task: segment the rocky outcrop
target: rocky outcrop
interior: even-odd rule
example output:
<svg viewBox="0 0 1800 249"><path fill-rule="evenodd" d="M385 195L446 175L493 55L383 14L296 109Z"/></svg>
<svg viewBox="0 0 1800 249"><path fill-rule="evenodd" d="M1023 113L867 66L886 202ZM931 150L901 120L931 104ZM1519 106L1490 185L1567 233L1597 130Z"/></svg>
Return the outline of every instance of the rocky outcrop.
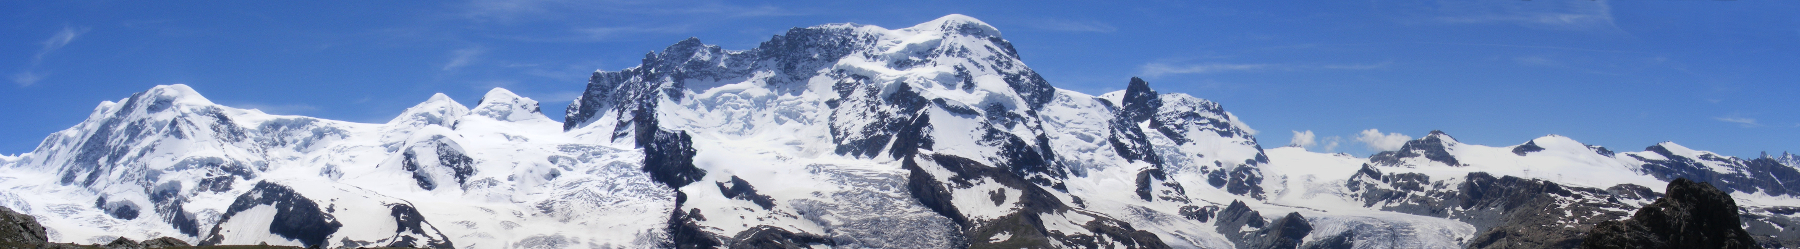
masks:
<svg viewBox="0 0 1800 249"><path fill-rule="evenodd" d="M1459 142L1442 131L1434 130L1424 138L1406 142L1399 150L1379 152L1369 158L1370 162L1380 166L1395 166L1404 165L1404 159L1421 157L1450 166L1465 166L1449 152L1451 146Z"/></svg>
<svg viewBox="0 0 1800 249"><path fill-rule="evenodd" d="M317 203L286 186L265 181L257 183L254 188L238 197L224 214L218 224L224 224L237 214L258 206L269 205L276 210L272 223L268 228L268 233L280 236L285 239L296 240L308 246L323 245L328 237L343 226L334 216L324 211ZM215 225L205 240L200 245L219 245L227 234L221 233L222 226Z"/></svg>
<svg viewBox="0 0 1800 249"><path fill-rule="evenodd" d="M38 223L35 217L15 212L11 209L0 205L0 247L13 248L30 248L39 247L49 243L45 228Z"/></svg>
<svg viewBox="0 0 1800 249"><path fill-rule="evenodd" d="M1624 184L1604 189L1567 186L1548 181L1507 176L1496 177L1486 173L1470 173L1458 181L1454 179L1433 181L1428 176L1414 173L1382 173L1379 169L1366 165L1349 182L1348 189L1357 193L1352 196L1363 200L1368 207L1378 207L1382 210L1419 215L1448 218L1468 223L1478 230L1465 245L1470 248L1573 248L1579 246L1584 232L1600 222L1622 218L1630 214L1618 210L1629 210L1641 201L1657 197L1656 193L1637 185Z"/></svg>
<svg viewBox="0 0 1800 249"><path fill-rule="evenodd" d="M1735 201L1731 196L1707 183L1694 182L1681 177L1669 183L1666 189L1666 196L1638 210L1629 220L1602 222L1589 233L1582 244L1582 248L1761 248L1742 227Z"/></svg>

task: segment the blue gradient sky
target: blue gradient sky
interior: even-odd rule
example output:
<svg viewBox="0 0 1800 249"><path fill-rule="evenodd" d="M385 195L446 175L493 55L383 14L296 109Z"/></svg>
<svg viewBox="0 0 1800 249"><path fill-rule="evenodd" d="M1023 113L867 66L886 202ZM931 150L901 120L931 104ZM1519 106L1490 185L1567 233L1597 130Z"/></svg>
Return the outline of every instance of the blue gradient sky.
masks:
<svg viewBox="0 0 1800 249"><path fill-rule="evenodd" d="M999 28L1031 66L1058 87L1096 94L1123 88L1130 76L1144 76L1158 91L1187 93L1219 102L1257 130L1266 148L1288 144L1295 131L1313 131L1318 143L1312 150L1369 154L1370 146L1357 138L1368 129L1417 137L1437 128L1465 142L1505 147L1552 133L1621 151L1636 151L1663 140L1743 158L1762 153L1800 150L1800 1L1295 1L991 2L944 1L903 3L851 1L770 2L494 0L461 2L311 1L290 4L259 1L215 1L170 4L139 1L0 1L0 7L0 125L0 155L28 152L49 134L80 122L99 101L120 99L159 84L187 83L217 103L272 112L363 122L383 122L438 91L471 105L490 87L503 87L544 102L545 112L557 120L593 70L618 70L636 65L644 54L691 36L730 49L746 49L790 28L848 21L898 29L953 13L971 15ZM1325 146L1335 136L1337 147Z"/></svg>

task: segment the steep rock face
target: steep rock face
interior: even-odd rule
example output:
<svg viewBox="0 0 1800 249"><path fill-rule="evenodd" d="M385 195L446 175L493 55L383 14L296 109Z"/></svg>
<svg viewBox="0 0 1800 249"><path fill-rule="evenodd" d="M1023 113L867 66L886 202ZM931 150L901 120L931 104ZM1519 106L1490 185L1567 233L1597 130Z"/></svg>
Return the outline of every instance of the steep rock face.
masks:
<svg viewBox="0 0 1800 249"><path fill-rule="evenodd" d="M1158 94L1142 79L1132 79L1127 90L1098 97L1055 89L1020 60L1018 52L991 26L967 16L953 15L911 27L891 30L867 25L837 24L792 29L747 51L729 51L691 38L645 56L642 65L614 72L595 72L586 91L569 109L563 129L584 140L624 144L645 149L644 171L683 194L668 227L679 234L703 233L695 246L731 245L741 242L740 234L786 234L754 226L801 222L831 226L780 214L808 206L785 205L830 195L838 189L792 190L815 195L750 194L738 185L788 177L743 171L741 167L790 167L808 164L830 165L804 174L818 175L859 168L839 163L848 159L896 165L915 204L902 208L935 214L954 223L959 231L942 238L943 231L920 231L935 244L1074 246L1107 242L1156 247L1165 246L1157 236L1201 231L1155 219L1112 219L1084 211L1092 205L1134 209L1175 218L1182 206L1194 206L1193 191L1214 191L1260 199L1261 175L1255 166L1267 162L1248 127L1214 103L1181 94ZM834 230L772 226L791 234L830 237L842 245L855 240ZM1131 172L1132 188L1114 189L1110 178L1082 179L1087 173ZM718 161L710 158L745 158L745 150L773 156L772 161ZM1115 190L1138 194L1135 201L1110 199ZM1149 228L1132 225L1140 222L1168 223ZM721 221L715 213L740 213ZM912 224L935 224L940 221L916 220Z"/></svg>
<svg viewBox="0 0 1800 249"><path fill-rule="evenodd" d="M12 248L34 248L43 246L50 243L45 230L37 221L35 217L28 215L15 212L11 208L0 207L0 246Z"/></svg>
<svg viewBox="0 0 1800 249"><path fill-rule="evenodd" d="M220 245L226 241L228 233L250 234L263 233L276 235L281 238L298 241L307 246L323 245L328 237L343 226L337 219L312 200L302 196L286 186L267 182L258 182L254 188L239 197L227 210L220 221L220 225L215 226L201 245ZM265 218L272 219L266 227L259 227L257 223L244 224L243 226L229 226L225 223L232 222L233 217L242 220ZM255 229L264 228L260 231L232 231L226 229ZM236 215L259 208L257 213L240 216ZM231 244L251 244L249 243L227 243Z"/></svg>
<svg viewBox="0 0 1800 249"><path fill-rule="evenodd" d="M1788 196L1800 194L1800 169L1771 158L1766 157L1748 160L1697 151L1668 142L1647 147L1644 153L1636 153L1626 154L1631 158L1643 161L1640 172L1667 181L1680 178L1686 178L1709 183L1718 183L1715 187L1728 192L1760 193L1775 196Z"/></svg>
<svg viewBox="0 0 1800 249"><path fill-rule="evenodd" d="M1447 134L1441 131L1433 130L1425 137L1417 140L1407 141L1398 151L1386 151L1377 153L1368 159L1373 163L1380 166L1398 166L1408 163L1401 160L1416 159L1421 159L1449 166L1465 166L1453 156L1451 151L1458 142ZM1515 152L1521 155L1525 153ZM1535 144L1530 144L1535 148Z"/></svg>
<svg viewBox="0 0 1800 249"><path fill-rule="evenodd" d="M1214 223L1216 231L1227 236L1236 244L1236 248L1254 248L1258 249L1271 248L1299 248L1303 241L1314 229L1300 213L1292 213L1270 220L1262 216L1260 212L1253 210L1242 201L1234 201L1218 213L1218 222Z"/></svg>
<svg viewBox="0 0 1800 249"><path fill-rule="evenodd" d="M1667 185L1666 196L1640 209L1629 219L1621 221L1606 221L1595 227L1582 244L1582 248L1761 248L1743 228L1738 216L1738 207L1732 197L1708 184L1690 181L1684 178L1678 178Z"/></svg>
<svg viewBox="0 0 1800 249"><path fill-rule="evenodd" d="M1462 178L1432 181L1429 176L1413 173L1385 174L1366 164L1350 182L1349 189L1369 207L1377 207L1382 210L1419 215L1450 218L1474 225L1478 230L1465 246L1473 248L1572 248L1580 245L1582 234L1596 223L1626 216L1624 211L1654 197L1654 193L1635 185L1621 185L1606 189L1562 186L1553 182L1509 176L1495 177L1485 173L1471 173ZM1562 212L1543 212L1555 209Z"/></svg>

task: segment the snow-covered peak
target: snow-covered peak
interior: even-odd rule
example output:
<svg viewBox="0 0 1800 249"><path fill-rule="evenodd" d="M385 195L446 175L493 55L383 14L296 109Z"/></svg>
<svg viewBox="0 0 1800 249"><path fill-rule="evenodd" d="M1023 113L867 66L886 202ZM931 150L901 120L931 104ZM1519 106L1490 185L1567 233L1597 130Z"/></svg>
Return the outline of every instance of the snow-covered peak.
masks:
<svg viewBox="0 0 1800 249"><path fill-rule="evenodd" d="M1515 151L1519 151L1517 147L1526 147L1535 146L1538 150L1551 151L1593 151L1593 147L1568 137L1554 134L1548 135L1531 140L1526 144L1515 147Z"/></svg>
<svg viewBox="0 0 1800 249"><path fill-rule="evenodd" d="M485 95L475 108L470 111L471 115L483 116L501 121L548 120L548 118L542 115L538 102L532 99L519 96L508 90L501 88L494 88Z"/></svg>
<svg viewBox="0 0 1800 249"><path fill-rule="evenodd" d="M3 166L11 163L16 161L21 157L18 155L10 155L0 154L0 166Z"/></svg>
<svg viewBox="0 0 1800 249"><path fill-rule="evenodd" d="M1666 154L1692 158L1696 158L1703 154L1711 154L1711 152L1700 151L1688 148L1671 141L1665 141L1647 148L1648 151L1666 151Z"/></svg>
<svg viewBox="0 0 1800 249"><path fill-rule="evenodd" d="M211 105L214 103L209 100L190 87L184 84L174 84L170 85L158 85L145 92L146 95L158 100L164 100L173 102L177 104L202 105Z"/></svg>
<svg viewBox="0 0 1800 249"><path fill-rule="evenodd" d="M165 112L179 106L192 107L215 107L215 104L187 85L181 84L173 84L171 85L158 85L146 91L137 93L128 98L117 102L107 101L103 102L97 107L92 115L100 115L89 118L120 117L126 117L134 114L152 116Z"/></svg>
<svg viewBox="0 0 1800 249"><path fill-rule="evenodd" d="M1428 141L1434 138L1442 143L1449 144L1454 144L1459 143L1456 139L1444 132L1440 130L1432 130L1426 137L1421 139Z"/></svg>
<svg viewBox="0 0 1800 249"><path fill-rule="evenodd" d="M399 116L392 120L387 124L417 127L428 125L436 125L450 127L454 125L457 118L470 113L468 108L445 95L437 92L426 101L409 108Z"/></svg>
<svg viewBox="0 0 1800 249"><path fill-rule="evenodd" d="M922 31L931 30L929 31L957 32L964 35L979 36L1000 37L1001 34L998 29L984 22L972 17L960 14L950 14L939 18L907 28L905 29Z"/></svg>
<svg viewBox="0 0 1800 249"><path fill-rule="evenodd" d="M1783 152L1781 156L1774 158L1779 162L1785 165L1792 167L1800 167L1800 155L1791 154L1787 152Z"/></svg>
<svg viewBox="0 0 1800 249"><path fill-rule="evenodd" d="M1647 147L1644 152L1634 154L1653 160L1684 160L1679 158L1685 158L1685 160L1692 160L1712 167L1719 171L1725 171L1729 164L1733 164L1741 159L1722 155L1713 152L1697 150L1686 147L1670 141L1666 141Z"/></svg>

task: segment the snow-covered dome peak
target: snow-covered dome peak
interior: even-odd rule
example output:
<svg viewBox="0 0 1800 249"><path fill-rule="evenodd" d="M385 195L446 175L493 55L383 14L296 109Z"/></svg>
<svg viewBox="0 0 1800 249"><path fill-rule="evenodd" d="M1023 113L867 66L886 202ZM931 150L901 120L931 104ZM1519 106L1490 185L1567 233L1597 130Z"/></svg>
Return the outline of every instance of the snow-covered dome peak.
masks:
<svg viewBox="0 0 1800 249"><path fill-rule="evenodd" d="M1572 149L1588 149L1587 145L1571 138L1559 135L1551 134L1531 140L1531 143L1549 149L1567 148Z"/></svg>
<svg viewBox="0 0 1800 249"><path fill-rule="evenodd" d="M511 101L515 99L524 98L506 89L497 87L487 92L478 103L478 107L492 100L507 101ZM443 96L440 94L434 96L434 98L438 96Z"/></svg>
<svg viewBox="0 0 1800 249"><path fill-rule="evenodd" d="M182 102L205 104L212 104L212 102L190 87L184 84L173 84L169 85L159 85L150 89L147 93L152 96L176 100Z"/></svg>
<svg viewBox="0 0 1800 249"><path fill-rule="evenodd" d="M461 104L441 93L436 93L426 101L409 108L399 116L389 122L389 124L403 124L411 126L439 125L448 127L454 125L455 119L469 113L469 109L465 106Z"/></svg>
<svg viewBox="0 0 1800 249"><path fill-rule="evenodd" d="M923 31L926 30L932 30L948 32L958 32L962 34L974 36L985 36L998 37L1002 35L996 28L984 22L972 17L960 14L951 14L923 23L922 23L906 29Z"/></svg>
<svg viewBox="0 0 1800 249"><path fill-rule="evenodd" d="M548 120L548 118L542 115L538 102L532 99L520 96L503 88L494 88L487 93L475 108L470 111L472 115L484 116L502 121L510 121L533 120L539 119Z"/></svg>

